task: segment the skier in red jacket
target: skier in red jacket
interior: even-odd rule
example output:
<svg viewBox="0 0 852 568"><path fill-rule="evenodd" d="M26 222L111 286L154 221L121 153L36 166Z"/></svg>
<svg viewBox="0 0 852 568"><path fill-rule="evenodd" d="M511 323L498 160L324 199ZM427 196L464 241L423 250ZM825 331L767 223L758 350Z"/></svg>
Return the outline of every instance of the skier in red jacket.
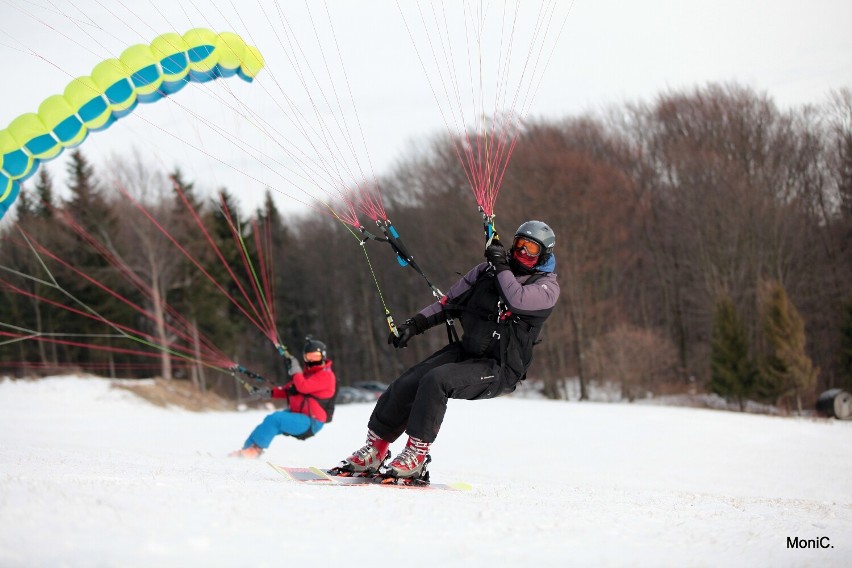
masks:
<svg viewBox="0 0 852 568"><path fill-rule="evenodd" d="M286 435L305 440L320 431L325 424L331 421L334 408L334 398L336 394L336 378L332 370L332 361L327 358L327 349L324 343L307 337L303 352L304 372L295 358L291 358L291 380L283 386L264 389L259 398L288 398L288 409L271 413L253 430L241 449L231 453L231 457L257 459L270 444L276 435Z"/></svg>

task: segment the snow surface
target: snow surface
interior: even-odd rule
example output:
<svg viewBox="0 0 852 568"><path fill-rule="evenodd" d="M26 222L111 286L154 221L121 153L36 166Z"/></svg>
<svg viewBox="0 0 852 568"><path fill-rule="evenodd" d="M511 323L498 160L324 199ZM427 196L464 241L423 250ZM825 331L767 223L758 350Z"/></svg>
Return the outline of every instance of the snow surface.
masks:
<svg viewBox="0 0 852 568"><path fill-rule="evenodd" d="M267 413L263 411L194 413L180 409L156 407L102 379L59 377L41 381L0 381L0 563L1 567L388 566L852 566L852 422L774 417L685 408L504 398L485 402L451 401L442 432L432 450L433 482L465 481L475 485L470 492L419 491L377 487L315 487L288 481L264 462L225 458ZM361 445L372 404L339 405L333 423L309 441L278 437L264 457L277 465L330 466ZM788 549L787 538L830 539L830 549Z"/></svg>

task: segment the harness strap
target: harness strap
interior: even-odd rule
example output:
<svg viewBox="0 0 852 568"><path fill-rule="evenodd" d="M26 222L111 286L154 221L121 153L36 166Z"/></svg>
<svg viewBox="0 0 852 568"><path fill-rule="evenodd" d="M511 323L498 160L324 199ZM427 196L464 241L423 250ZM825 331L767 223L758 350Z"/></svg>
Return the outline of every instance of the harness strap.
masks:
<svg viewBox="0 0 852 568"><path fill-rule="evenodd" d="M311 394L298 393L303 397L303 402L301 406L300 411L304 410L307 406L307 412L300 412L300 413L308 416L310 420L310 424L307 430L301 434L292 436L293 437L300 440L305 440L315 435L316 433L313 428L313 423L315 418L308 403L309 398L314 400L326 411L327 421L330 415L330 409L331 405L329 403L334 401L334 396L329 398L321 399ZM335 386L335 395L337 390Z"/></svg>
<svg viewBox="0 0 852 568"><path fill-rule="evenodd" d="M456 329L453 320L447 318L446 325L447 332L448 338L448 344L456 343L460 341L457 330Z"/></svg>

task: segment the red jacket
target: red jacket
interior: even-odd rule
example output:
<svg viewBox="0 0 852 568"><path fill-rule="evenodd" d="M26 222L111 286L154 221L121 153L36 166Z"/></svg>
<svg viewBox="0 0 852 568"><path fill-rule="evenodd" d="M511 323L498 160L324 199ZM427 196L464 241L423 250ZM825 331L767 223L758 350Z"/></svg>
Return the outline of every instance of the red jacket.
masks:
<svg viewBox="0 0 852 568"><path fill-rule="evenodd" d="M336 378L331 368L332 362L328 359L323 365L309 366L302 372L295 373L290 381L281 387L275 387L272 392L272 398L289 398L289 411L307 415L324 423L327 421L327 414L316 399L329 399L335 395ZM286 391L292 384L299 393L288 395Z"/></svg>

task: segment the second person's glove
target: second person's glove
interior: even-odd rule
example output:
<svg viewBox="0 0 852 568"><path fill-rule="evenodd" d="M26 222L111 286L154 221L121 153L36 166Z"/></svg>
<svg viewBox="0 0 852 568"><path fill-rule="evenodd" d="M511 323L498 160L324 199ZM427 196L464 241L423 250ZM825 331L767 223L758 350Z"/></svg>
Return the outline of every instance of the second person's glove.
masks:
<svg viewBox="0 0 852 568"><path fill-rule="evenodd" d="M272 389L269 387L254 387L252 391L249 394L249 398L253 400L264 400L272 398Z"/></svg>
<svg viewBox="0 0 852 568"><path fill-rule="evenodd" d="M388 336L388 344L392 344L396 348L405 348L410 340L413 336L422 333L428 328L427 319L423 315L418 313L414 317L407 320L402 324L397 327L398 336L392 332Z"/></svg>
<svg viewBox="0 0 852 568"><path fill-rule="evenodd" d="M295 357L291 356L289 360L287 365L287 369L288 375L293 376L294 374L302 372L302 369L299 362Z"/></svg>

